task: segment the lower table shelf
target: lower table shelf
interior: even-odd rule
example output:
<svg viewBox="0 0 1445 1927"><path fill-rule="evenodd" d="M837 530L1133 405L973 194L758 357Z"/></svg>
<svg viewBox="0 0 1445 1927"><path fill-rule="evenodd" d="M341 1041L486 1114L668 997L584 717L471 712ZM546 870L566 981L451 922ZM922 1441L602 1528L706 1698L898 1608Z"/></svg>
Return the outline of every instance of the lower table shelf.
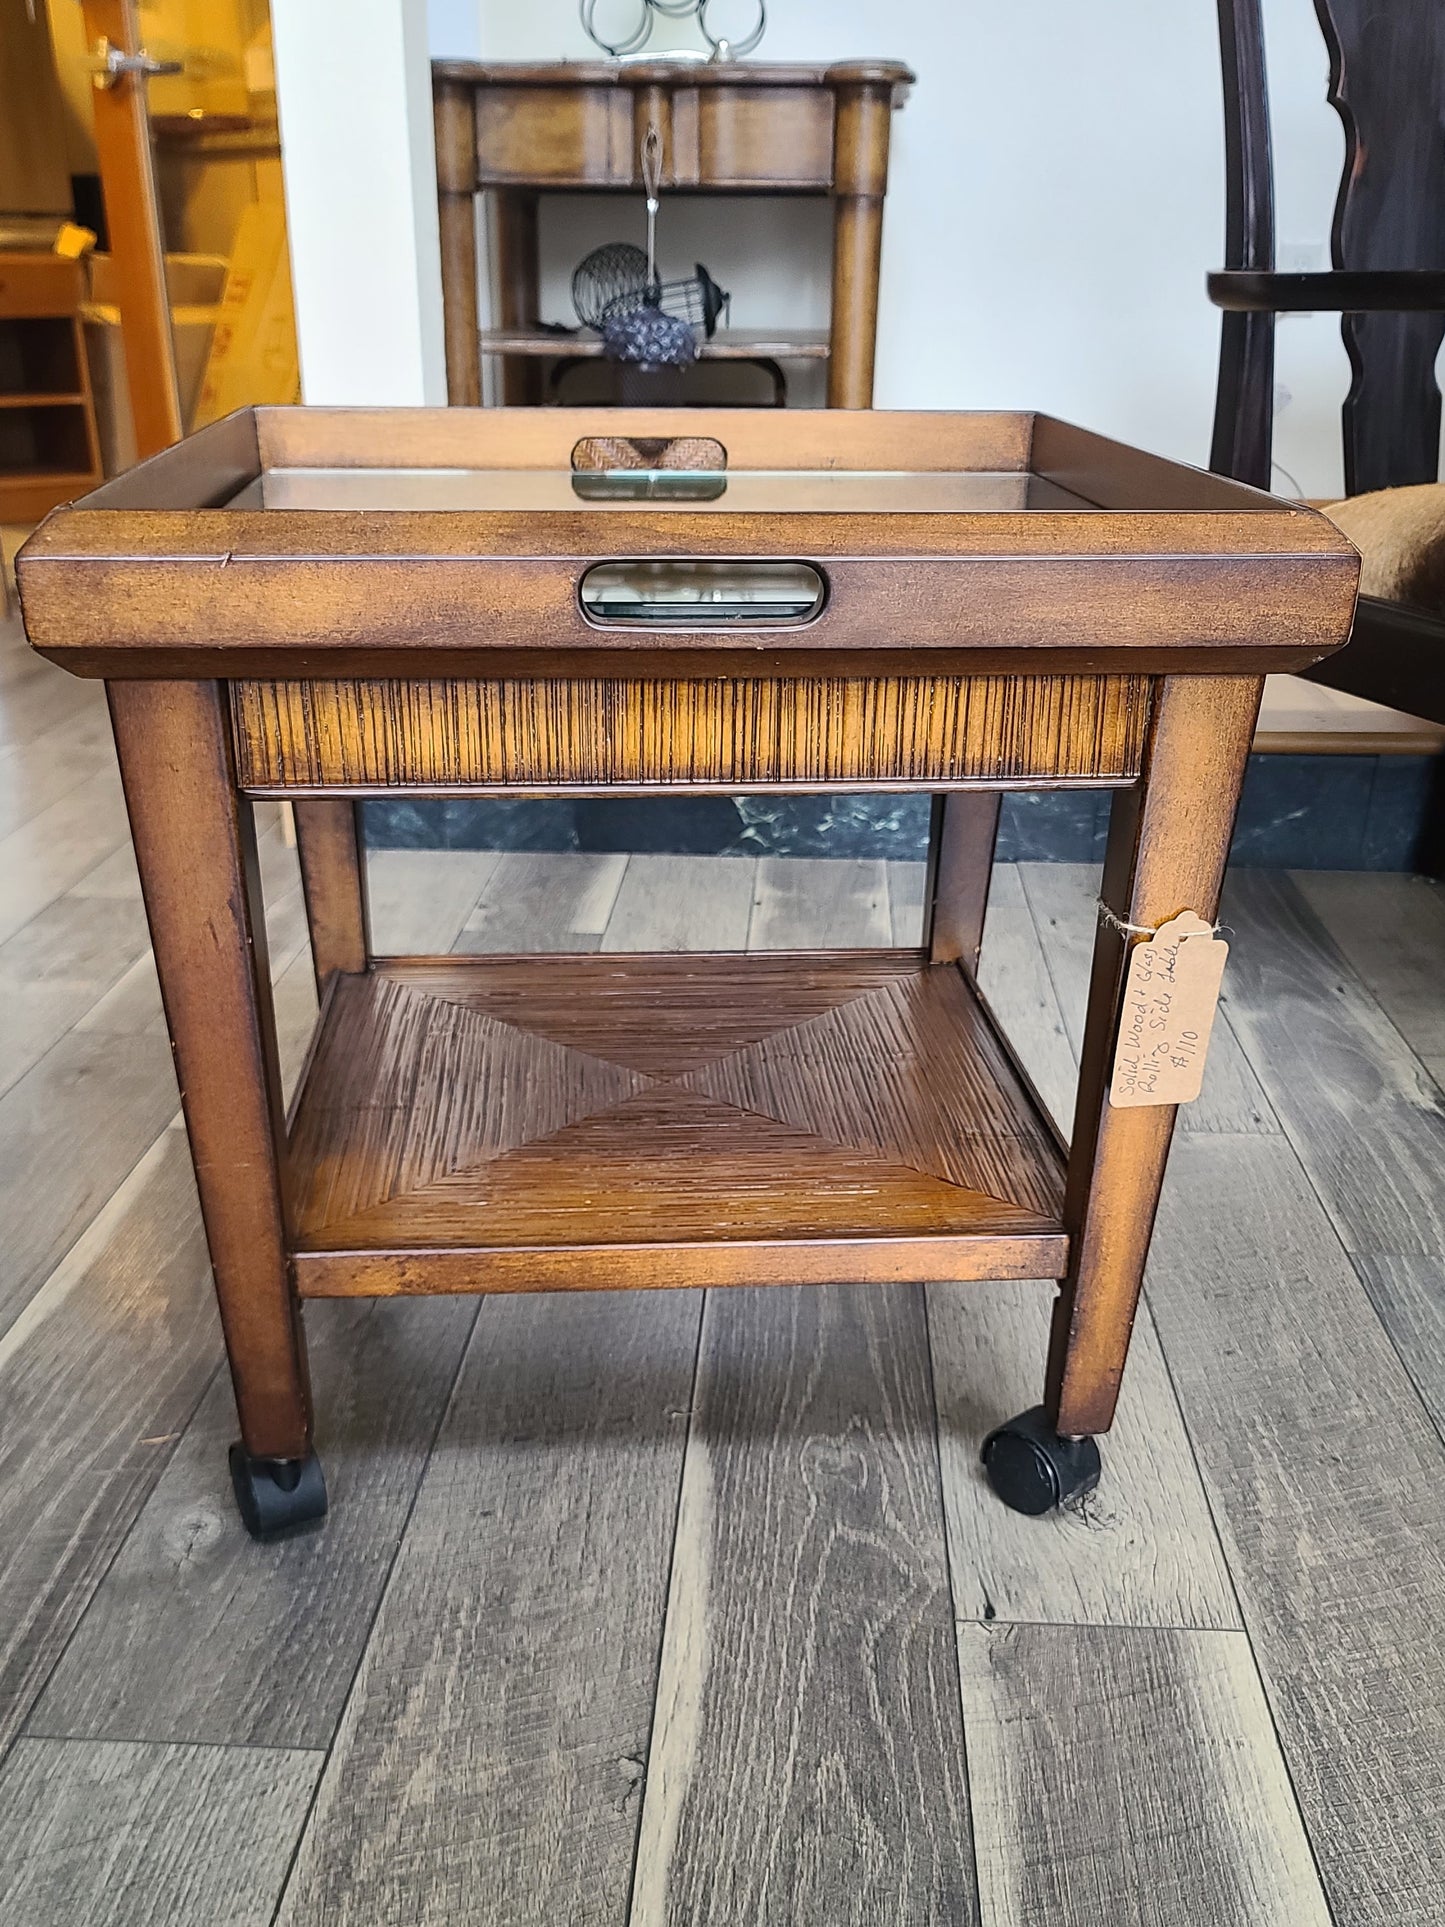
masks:
<svg viewBox="0 0 1445 1927"><path fill-rule="evenodd" d="M334 984L293 1118L287 1168L297 1286L303 1295L1062 1276L1066 1262L1062 1152L963 973L910 951L824 954L454 958L386 961Z"/></svg>

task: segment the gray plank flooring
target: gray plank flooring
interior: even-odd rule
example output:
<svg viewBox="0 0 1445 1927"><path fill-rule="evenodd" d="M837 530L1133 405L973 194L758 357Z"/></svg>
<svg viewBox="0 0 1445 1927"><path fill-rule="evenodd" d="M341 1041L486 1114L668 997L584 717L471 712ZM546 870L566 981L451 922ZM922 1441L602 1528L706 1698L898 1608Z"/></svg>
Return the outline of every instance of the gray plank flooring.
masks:
<svg viewBox="0 0 1445 1927"><path fill-rule="evenodd" d="M1184 1117L1129 1375L1099 1494L1053 1521L1021 1521L989 1498L975 1462L983 1430L1037 1395L1049 1285L831 1290L313 1306L308 1312L333 1513L321 1531L263 1550L243 1539L224 1486L232 1412L172 1074L99 694L26 656L0 625L0 989L7 1016L0 1105L0 1923L606 1923L611 1927L787 1922L1174 1927L1439 1927L1445 1840L1445 1187L1441 1187L1445 892L1395 877L1237 874L1225 907L1234 949L1204 1097ZM385 851L369 864L377 947L403 951L786 947L918 941L921 864ZM995 873L982 981L1047 1103L1068 1126L1098 877L1086 867L1020 865ZM258 812L283 1065L294 1079L316 1010L295 861L271 807Z"/></svg>
<svg viewBox="0 0 1445 1927"><path fill-rule="evenodd" d="M959 1650L969 1770L975 1808L984 1927L1092 1927L1126 1920L1133 1927L1332 1927L1246 1640L1242 1635L1107 1627L961 1626Z"/></svg>
<svg viewBox="0 0 1445 1927"><path fill-rule="evenodd" d="M22 1723L220 1364L220 1341L185 1140L166 1131L0 1341L0 1725L0 1750Z"/></svg>
<svg viewBox="0 0 1445 1927"><path fill-rule="evenodd" d="M624 1920L648 1745L700 1307L697 1294L578 1294L551 1303L534 1296L487 1300L337 1736L280 1917L287 1927L402 1927L617 1922Z"/></svg>
<svg viewBox="0 0 1445 1927"><path fill-rule="evenodd" d="M707 872L708 888L698 889L697 859L672 855L638 855L626 860L626 869L613 900L600 946L601 950L689 951L728 951L748 948L756 862L749 858L714 859Z"/></svg>
<svg viewBox="0 0 1445 1927"><path fill-rule="evenodd" d="M323 1755L293 1751L22 1740L0 1771L0 1863L7 1877L0 1895L0 1925L18 1927L53 1921L86 1927L269 1927Z"/></svg>
<svg viewBox="0 0 1445 1927"><path fill-rule="evenodd" d="M683 1486L631 1927L678 1927L704 1920L766 1923L766 1927L861 1927L880 1920L969 1922L977 1918L921 1291L795 1288L709 1294Z"/></svg>
<svg viewBox="0 0 1445 1927"><path fill-rule="evenodd" d="M1445 1815L1445 1451L1291 1147L1277 1141L1193 1137L1178 1145L1149 1276L1151 1302L1179 1392L1301 1807L1340 1927L1424 1927L1441 1919Z"/></svg>
<svg viewBox="0 0 1445 1927"><path fill-rule="evenodd" d="M766 857L759 860L747 946L753 949L794 949L801 939L828 950L890 945L893 936L885 864L877 861Z"/></svg>
<svg viewBox="0 0 1445 1927"><path fill-rule="evenodd" d="M229 1381L219 1373L104 1580L28 1728L46 1736L315 1748L330 1742L356 1671L473 1323L475 1302L448 1299L312 1305L306 1319L333 1517L327 1529L256 1549L235 1527L225 1462L236 1422Z"/></svg>
<svg viewBox="0 0 1445 1927"><path fill-rule="evenodd" d="M599 948L629 860L625 856L572 853L508 853L497 860L454 947L461 952L487 953L592 951Z"/></svg>
<svg viewBox="0 0 1445 1927"><path fill-rule="evenodd" d="M0 1275L0 1334L18 1316L52 1269L141 1158L177 1110L179 1096L165 1036L87 1038L71 1030L0 1098L0 1248L6 1256Z"/></svg>
<svg viewBox="0 0 1445 1927"><path fill-rule="evenodd" d="M1442 960L1445 956L1445 885L1429 879L1384 873L1295 872L1290 879L1402 1036L1437 1082L1445 1085L1445 997L1441 994Z"/></svg>
<svg viewBox="0 0 1445 1927"><path fill-rule="evenodd" d="M368 855L367 876L372 945L382 955L440 955L450 950L462 926L499 864L494 852L377 850Z"/></svg>
<svg viewBox="0 0 1445 1927"><path fill-rule="evenodd" d="M998 1504L978 1464L978 1443L992 1427L1037 1401L1054 1287L1048 1283L930 1286L928 1296L943 1486L957 1615L960 1620L1211 1628L1238 1626L1240 1620L1228 1572L1199 1480L1185 1425L1148 1312L1139 1319L1118 1418L1106 1444L1108 1475L1096 1493L1042 1521L1023 1517Z"/></svg>
<svg viewBox="0 0 1445 1927"><path fill-rule="evenodd" d="M1242 871L1230 878L1225 913L1239 933L1230 970L1229 1015L1289 1136L1349 1251L1445 1257L1445 1106L1439 1088L1365 985L1354 975L1288 879L1273 873Z"/></svg>

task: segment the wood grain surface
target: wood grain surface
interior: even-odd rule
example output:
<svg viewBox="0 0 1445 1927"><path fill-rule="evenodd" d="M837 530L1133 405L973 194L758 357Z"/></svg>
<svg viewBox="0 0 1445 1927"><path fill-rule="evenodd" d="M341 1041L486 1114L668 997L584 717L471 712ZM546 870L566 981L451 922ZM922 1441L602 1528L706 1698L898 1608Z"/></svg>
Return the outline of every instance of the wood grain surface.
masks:
<svg viewBox="0 0 1445 1927"><path fill-rule="evenodd" d="M1349 872L1301 871L1290 874L1292 883L1438 1085L1445 1087L1445 1002L1439 994L1441 958L1445 956L1445 885L1427 878L1375 872L1366 876Z"/></svg>
<svg viewBox="0 0 1445 1927"><path fill-rule="evenodd" d="M373 953L381 956L436 955L450 951L500 858L496 851L373 848L367 851L367 889Z"/></svg>
<svg viewBox="0 0 1445 1927"><path fill-rule="evenodd" d="M961 1621L1236 1629L1239 1612L1161 1350L1147 1309L1136 1323L1118 1416L1103 1446L1104 1478L1095 1493L1040 1520L1004 1508L984 1477L978 1454L987 1431L1038 1402L1054 1286L1047 1280L974 1286L931 1285L928 1304L941 1461L956 1610Z"/></svg>
<svg viewBox="0 0 1445 1927"><path fill-rule="evenodd" d="M179 1132L163 1132L126 1181L113 1180L103 1207L0 1343L0 1749L17 1731L103 1577L221 1360L220 1340L186 1144Z"/></svg>
<svg viewBox="0 0 1445 1927"><path fill-rule="evenodd" d="M844 1147L876 1153L956 1185L1016 1204L1045 1222L1056 1219L1063 1205L1056 1144L1020 1092L1000 1042L956 967L919 965L915 972L819 1016L775 1031L687 1073L682 1085L750 1112L774 1117Z"/></svg>
<svg viewBox="0 0 1445 1927"><path fill-rule="evenodd" d="M503 852L498 856L456 941L439 947L463 954L504 954L589 951L599 948L629 861L624 855L565 852Z"/></svg>
<svg viewBox="0 0 1445 1927"><path fill-rule="evenodd" d="M1118 1109L1109 1099L1131 944L1138 929L1154 929L1186 907L1213 921L1261 692L1260 678L1222 675L1204 678L1168 676L1155 689L1141 782L1113 798L1099 896L1109 915L1097 917L1063 1212L1070 1237L1070 1261L1053 1319L1044 1402L1053 1427L1065 1436L1104 1433L1112 1421L1177 1110L1167 1103Z"/></svg>
<svg viewBox="0 0 1445 1927"><path fill-rule="evenodd" d="M230 1927L269 1927L324 1756L300 1751L67 1742L20 1740L0 1773L0 1917L8 1923L65 1923L67 1927L194 1927L223 1920Z"/></svg>
<svg viewBox="0 0 1445 1927"><path fill-rule="evenodd" d="M398 964L338 982L293 1129L290 1158L302 1289L317 1290L315 1253L408 1252L396 1278L423 1279L429 1251L470 1253L476 1290L498 1282L509 1249L557 1284L590 1263L598 1281L621 1275L628 1247L754 1247L759 1274L788 1275L782 1248L799 1239L843 1247L913 1238L1031 1238L1056 1243L1062 1189L1059 1156L959 973L950 965L927 970L916 955L880 951L780 958L663 957ZM905 1254L890 1254L885 1275L908 1275Z"/></svg>
<svg viewBox="0 0 1445 1927"><path fill-rule="evenodd" d="M1183 1406L1298 1798L1339 1927L1432 1927L1439 1919L1441 1862L1445 1854L1445 1690L1445 1540L1440 1527L1445 1451L1290 1147L1279 1139L1191 1137L1178 1146L1150 1269L1150 1301Z"/></svg>
<svg viewBox="0 0 1445 1927"><path fill-rule="evenodd" d="M72 1033L61 1039L0 1100L0 1243L6 1255L0 1278L0 1333L14 1321L54 1267L175 1114L177 1097L174 1073L163 1037L114 1038L98 1049L96 1039Z"/></svg>
<svg viewBox="0 0 1445 1927"><path fill-rule="evenodd" d="M1090 1927L1127 1920L1131 1927L1262 1927L1332 1927L1247 1642L1240 1634L1097 1627L998 1626L958 1629L983 1927Z"/></svg>
<svg viewBox="0 0 1445 1927"><path fill-rule="evenodd" d="M966 1788L921 1298L917 1291L834 1290L709 1296L679 1517L630 1927L665 1927L705 1920L825 1927L976 1921Z"/></svg>
<svg viewBox="0 0 1445 1927"><path fill-rule="evenodd" d="M758 860L751 919L746 940L748 949L852 949L872 946L889 947L893 942L886 864L880 860L764 857Z"/></svg>
<svg viewBox="0 0 1445 1927"><path fill-rule="evenodd" d="M921 785L990 778L1126 778L1137 773L1148 706L1148 679L1128 676L835 678L816 679L346 682L234 682L231 697L241 786L258 792L337 785L350 790L487 788L523 785L732 787L838 783Z"/></svg>
<svg viewBox="0 0 1445 1927"><path fill-rule="evenodd" d="M375 466L377 448L386 448L388 460L401 466L568 470L572 450L579 440L625 434L641 439L703 438L721 442L733 468L804 470L836 468L894 472L905 449L907 468L927 472L1027 472L1036 418L1022 412L889 411L884 417L797 410L786 417L771 409L629 408L625 424L616 410L598 407L558 411L521 407L475 413L457 409L258 409L253 413L261 470ZM1225 480L1189 474L1190 485L1208 489L1212 505L1241 503L1242 491ZM1173 465L1129 451L1130 458L1179 474ZM1118 446L1085 436L1095 451L1107 447L1112 460Z"/></svg>
<svg viewBox="0 0 1445 1927"><path fill-rule="evenodd" d="M1445 1098L1373 998L1348 968L1288 880L1277 874L1241 869L1231 877L1225 913L1238 932L1229 978L1228 1013L1259 1072L1275 1110L1350 1252L1445 1258Z"/></svg>
<svg viewBox="0 0 1445 1927"><path fill-rule="evenodd" d="M630 1481L635 1504L659 1505L667 1526L646 1531L647 1547L670 1539L670 1497L651 1493L653 1470L624 1466L639 1436L638 1384L660 1381L608 1347L611 1311L561 1333L555 1323L593 1300L488 1301L473 1363L485 1372L445 1445L447 1487L425 1520L432 1555L451 1576L443 1599L431 1564L382 1608L364 1713L346 1727L335 1798L316 1816L291 1920L622 1920L628 1910L628 1861L643 1798L670 1815L706 1815L719 1790L736 1797L735 1831L774 1827L777 1849L742 1892L771 1902L793 1877L798 1908L778 1918L844 1913L832 1865L854 1852L908 1874L933 1850L932 1819L833 1847L830 1795L817 1802L818 1823L785 1831L765 1800L796 1764L855 1764L864 1731L877 1732L891 1771L862 1781L886 1820L892 1767L923 1752L911 1700L869 1705L873 1729L857 1718L830 1656L848 1650L859 1612L851 1604L812 1631L820 1674L801 1661L807 1705L819 1708L781 1765L777 1709L743 1662L725 1693L690 1627L738 1627L734 1639L748 1656L806 1646L791 1617L772 1623L772 1591L748 1623L751 1550L792 1533L799 1491L861 1460L855 1415L875 1413L872 1321L829 1331L827 1365L803 1392L821 1414L835 1373L847 1393L803 1458L798 1432L773 1428L770 1364L787 1349L766 1320L768 1305L805 1294L719 1294L709 1316L737 1307L748 1341L718 1346L708 1450L733 1490L775 1499L676 1543L677 1679L705 1681L699 1713L733 1748L703 1745L682 1780L654 1746L648 1785L647 1710L629 1752L602 1744L577 1765L596 1732L588 1683L601 1677L608 1706L631 1593L613 1547L634 1546L631 1525L557 1524L558 1436L528 1416L556 1414L555 1375L595 1372L602 1445L562 1419L562 1474L575 1496L581 1458L601 1450L605 1463L586 1460L600 1488ZM1437 1759L1444 1754L1437 1261L1427 1252L1355 1251L1353 1277L1314 1193L1278 1137L1233 1101L1218 1104L1207 1138L1180 1146L1148 1293L1340 1927L1436 1927L1439 1861L1445 1854ZM1087 1639L1079 1658L1032 1647L966 1703L987 1920L1026 1927L1042 1894L1050 1925L1078 1918L1296 1921L1308 1890L1273 1885L1294 1864L1297 1832L1261 1759L1274 1740L1217 1631L1186 1650L1107 1649L1121 1635L1064 1618L1213 1620L1205 1512L1177 1421L1170 1378L1153 1370L1154 1337L1147 1318L1139 1327L1103 1487L1060 1536L1049 1523L1018 1520L1015 1543L992 1501L985 1518L970 1438L990 1419L1036 1396L1047 1283L931 1292L937 1401L957 1609L982 1640L1001 1638L1006 1617L1054 1619L1022 1640ZM175 1131L0 1340L0 1627L16 1627L6 1678L12 1732L67 1645L66 1696L105 1654L106 1675L95 1702L103 1709L140 1697L123 1676L133 1661L164 1716L172 1682L160 1672L163 1646L176 1647L173 1700L219 1735L254 1675L258 1719L285 1726L285 1648L263 1658L270 1629L335 1629L336 1665L316 1660L317 1695L293 1677L294 1718L321 1734L325 1706L384 1578L385 1545L363 1514L371 1486L353 1481L419 1353L403 1343L391 1360L371 1307L316 1306L307 1314L337 1320L317 1333L324 1454L348 1485L345 1520L272 1553L212 1541L199 1507L215 1508L228 1413L216 1381L168 1473L161 1472L216 1354L202 1258L185 1302L195 1307L193 1364L176 1353L184 1322L165 1327L179 1255L165 1256L167 1237L200 1254L183 1147ZM246 1918L253 1844L272 1851L219 1767L187 1766L186 1785L119 1776L77 1806L69 1761L80 1749L57 1746L28 1772L19 1826L1 1824L1 1918L14 1889L23 1900L22 1927L59 1927L73 1919L166 1919L173 1889L159 1877L135 1915L125 1870L160 1852L187 1896L179 1918ZM1302 940L1324 960L1314 993L1329 1057L1364 996L1359 977L1393 1020L1376 1071L1397 1094L1412 1024L1429 1021L1429 912L1410 908L1434 899L1395 879L1353 879L1340 913L1356 943L1337 956L1302 916ZM1052 868L1056 900L1026 871L1047 942L1040 943L1012 865L996 875L983 985L1056 1110L1068 1107L1075 1071L1048 965L1069 981L1052 915L1090 941L1095 886ZM381 853L401 937L444 950L474 901L473 853ZM666 890L616 887L583 941L630 944L663 912L704 928L712 870L705 859L669 868ZM807 1603L852 1567L852 1543L827 1539L832 1488L793 1534L806 1556L788 1573ZM92 905L100 941L119 905L134 908L134 872L126 854L105 860L65 894ZM1304 1003L1249 1044L1265 1082L1287 1083L1307 1037ZM822 896L785 886L772 899L780 939L806 945L852 887ZM48 971L48 937L74 929L84 970L88 953L81 912L46 911L11 955L16 985ZM586 1050L606 1049L603 1023L563 985L537 1020L546 1036ZM661 1918L707 1859L697 1834L658 1835L665 1850ZM293 954L299 926L293 858L267 922L276 967ZM97 1064L130 1023L119 991L73 1036ZM298 1031L314 999L304 955L282 974L282 1030ZM488 1319L528 1312L538 1321L523 1358L481 1334ZM516 937L507 895L547 902L521 854L491 913ZM632 1299L622 1309L640 1346L683 1299ZM1372 1155L1341 1152L1319 1164L1348 1193L1372 1184ZM59 1848L36 1886L31 1815L63 1816ZM1388 1157L1395 1113L1391 1104L1365 1104L1356 1124ZM264 1801L283 1857L306 1793ZM481 1449L512 1461L531 1453L526 1479L511 1487L469 1456ZM676 1037L651 1038L638 1022L628 1049L656 1052L644 1076L675 1062ZM890 1335L908 1293L838 1293L883 1316ZM889 870L889 896L917 916L921 870ZM893 1505L898 1483L863 1485L840 1515ZM636 1912L655 1904L650 1848L636 1866ZM377 1306L381 1317L470 1313L467 1306ZM663 1693L668 1718L688 1733L686 1694ZM539 1778L548 1788L577 1773L585 1789L528 1799ZM758 1042L740 1005L731 1018L735 1049ZM690 1483L683 1510L693 1519L716 1486ZM704 1572L695 1547L745 1549ZM755 1796L737 1761L761 1760L768 1776ZM657 1390L657 1411L685 1412L676 1384ZM326 1576L327 1544L344 1525L335 1581ZM199 1525L183 1548L166 1541L166 1525ZM185 1552L183 1569L148 1564L150 1552ZM395 1503L388 1467L375 1466L382 1506ZM1360 1062L1374 1049L1379 1012L1367 1017ZM138 1562L118 1546L136 1513ZM371 1349L347 1359L352 1319ZM608 1780L623 1811L588 1791ZM469 1792L494 1766L500 1791ZM677 1453L657 1483L675 1495ZM140 961L127 973L140 1020ZM1138 1496L1150 1509L1147 1531L1131 1508ZM139 1223L150 1185L156 1214Z"/></svg>
<svg viewBox="0 0 1445 1927"><path fill-rule="evenodd" d="M1325 519L1072 430L1048 430L1032 417L877 415L857 407L866 368L852 357L846 394L810 428L760 420L774 411L568 411L557 423L518 420L547 410L318 411L303 425L280 411L258 425L270 467L310 450L309 467L367 467L384 446L391 466L493 468L510 461L566 469L572 443L591 434L695 434L723 441L736 468L753 458L796 471L811 443L822 468L990 470L1036 441L1053 470L1089 480L1085 499L1126 504L1096 512L789 514L622 506L606 512L360 511L208 507L227 461L210 480L164 458L137 485L157 506L60 510L31 538L17 564L26 621L34 646L82 675L165 677L491 679L835 680L846 656L849 680L1120 673L1256 673L1307 666L1340 645L1352 618L1359 556ZM578 581L599 556L770 557L813 560L827 576L828 600L812 622L752 630L592 625L579 607ZM877 204L865 187L837 207L856 265L877 243ZM172 508L177 486L196 506Z"/></svg>
<svg viewBox="0 0 1445 1927"><path fill-rule="evenodd" d="M220 684L123 682L107 688L125 797L161 985L244 1442L255 1456L296 1459L309 1452L310 1414L302 1334L286 1258L284 1207L278 1158L284 1127L253 811L238 797Z"/></svg>
<svg viewBox="0 0 1445 1927"><path fill-rule="evenodd" d="M317 1423L331 1506L324 1528L260 1547L246 1535L234 1511L225 1457L235 1433L234 1399L224 1373L213 1384L105 1578L27 1728L49 1737L197 1742L216 1745L326 1747L332 1738L358 1665L475 1317L474 1303L445 1299L412 1303L315 1306L307 1317L317 1393Z"/></svg>
<svg viewBox="0 0 1445 1927"><path fill-rule="evenodd" d="M635 854L626 858L626 868L607 915L607 928L598 947L605 952L636 952L741 951L749 946L757 863L749 857L711 859L703 889L698 888L697 858L668 854Z"/></svg>
<svg viewBox="0 0 1445 1927"><path fill-rule="evenodd" d="M620 1926L625 1918L647 1753L700 1310L695 1295L496 1299L486 1302L360 1669L278 1920L278 1927L451 1926L482 1917L490 1927Z"/></svg>
<svg viewBox="0 0 1445 1927"><path fill-rule="evenodd" d="M1445 1440L1445 1294L1440 1260L1432 1256L1354 1253L1351 1261L1440 1436Z"/></svg>
<svg viewBox="0 0 1445 1927"><path fill-rule="evenodd" d="M325 797L296 802L292 810L318 994L335 972L357 972L366 968L369 946L366 870L360 805L344 798Z"/></svg>

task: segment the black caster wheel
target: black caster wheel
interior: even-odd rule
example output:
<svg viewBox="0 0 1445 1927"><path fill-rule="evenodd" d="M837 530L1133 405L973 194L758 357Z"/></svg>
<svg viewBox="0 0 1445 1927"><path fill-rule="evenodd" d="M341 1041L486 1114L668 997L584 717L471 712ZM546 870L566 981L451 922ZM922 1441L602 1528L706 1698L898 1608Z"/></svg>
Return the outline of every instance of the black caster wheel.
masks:
<svg viewBox="0 0 1445 1927"><path fill-rule="evenodd" d="M1089 1436L1073 1439L1059 1436L1054 1430L1042 1405L1022 1414L992 1431L983 1443L981 1457L991 1488L1012 1510L1037 1517L1096 1488L1101 1475L1101 1458L1096 1440Z"/></svg>
<svg viewBox="0 0 1445 1927"><path fill-rule="evenodd" d="M320 1461L314 1452L303 1460L278 1460L252 1457L239 1442L230 1448L229 1465L234 1493L242 1521L253 1539L266 1540L323 1519L328 1507L326 1487Z"/></svg>

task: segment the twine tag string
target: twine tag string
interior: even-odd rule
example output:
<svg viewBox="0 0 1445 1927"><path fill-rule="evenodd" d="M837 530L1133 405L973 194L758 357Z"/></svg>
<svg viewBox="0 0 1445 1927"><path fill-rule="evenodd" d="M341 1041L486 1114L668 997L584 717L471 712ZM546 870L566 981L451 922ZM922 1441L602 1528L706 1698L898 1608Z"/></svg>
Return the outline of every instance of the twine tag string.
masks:
<svg viewBox="0 0 1445 1927"><path fill-rule="evenodd" d="M1123 936L1137 935L1149 939L1154 938L1162 926L1144 926L1129 922L1119 917L1100 896L1096 901L1098 921ZM1209 925L1209 934L1213 937L1232 934L1222 923L1214 922Z"/></svg>

